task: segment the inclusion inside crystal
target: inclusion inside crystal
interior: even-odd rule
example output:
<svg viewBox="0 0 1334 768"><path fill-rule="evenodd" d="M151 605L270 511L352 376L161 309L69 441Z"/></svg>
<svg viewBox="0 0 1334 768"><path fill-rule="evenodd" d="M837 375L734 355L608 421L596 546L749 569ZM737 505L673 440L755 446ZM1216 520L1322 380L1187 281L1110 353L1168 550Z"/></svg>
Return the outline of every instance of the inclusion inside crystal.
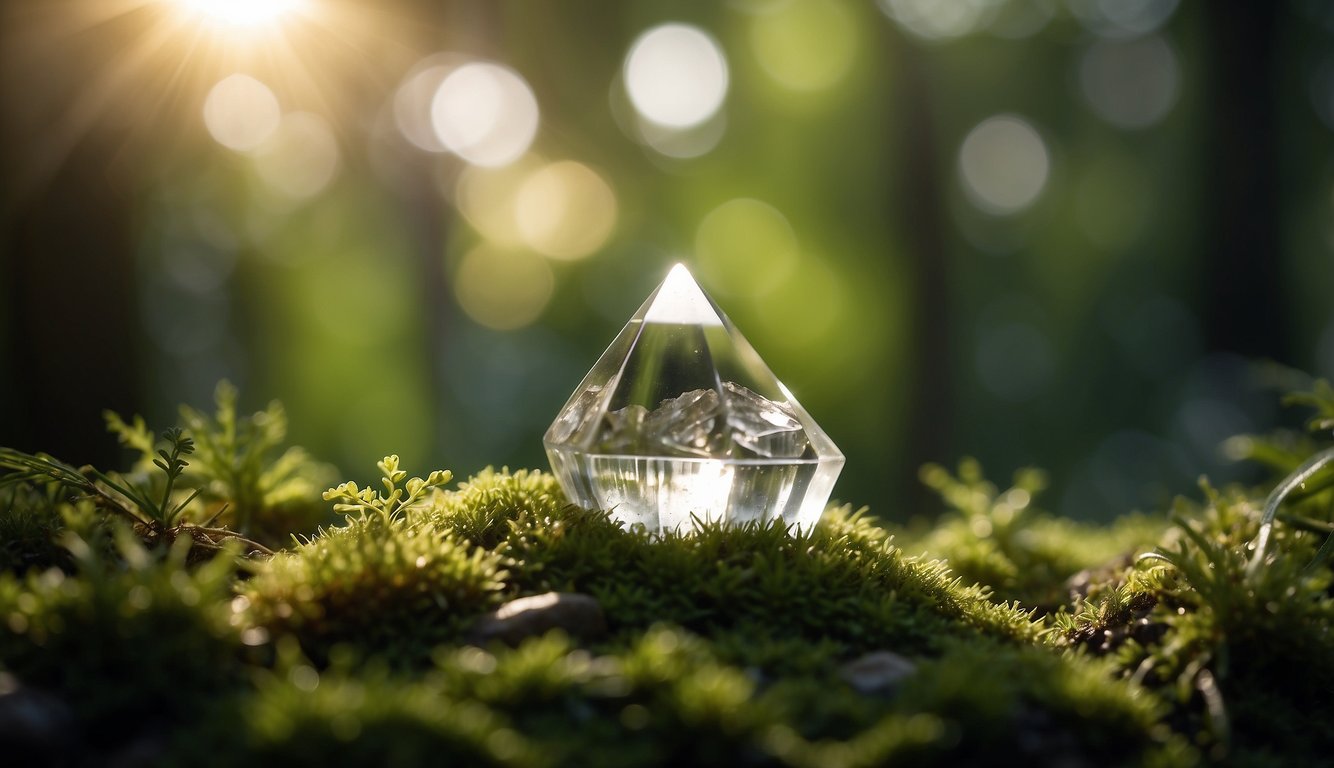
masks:
<svg viewBox="0 0 1334 768"><path fill-rule="evenodd" d="M554 472L573 501L585 507L606 509L623 522L656 530L692 529L695 519L735 522L776 518L808 528L820 518L844 461L843 456L682 265L677 265L636 313L571 396L545 435L544 442Z"/></svg>

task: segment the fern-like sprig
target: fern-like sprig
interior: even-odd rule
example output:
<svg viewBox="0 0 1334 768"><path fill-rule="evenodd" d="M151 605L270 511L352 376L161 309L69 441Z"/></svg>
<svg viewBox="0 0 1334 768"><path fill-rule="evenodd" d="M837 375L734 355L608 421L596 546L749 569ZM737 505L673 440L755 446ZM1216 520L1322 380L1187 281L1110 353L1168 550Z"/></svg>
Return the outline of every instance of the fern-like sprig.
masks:
<svg viewBox="0 0 1334 768"><path fill-rule="evenodd" d="M424 479L420 477L407 478L407 472L399 468L400 458L396 455L388 455L376 464L382 474L381 482L386 490L382 495L370 487L362 489L354 482L348 481L324 492L323 499L336 502L334 509L350 516L354 514L362 521L373 515L387 524L401 518L405 510L420 501L430 489L443 485L453 479L450 470L434 470Z"/></svg>
<svg viewBox="0 0 1334 768"><path fill-rule="evenodd" d="M0 479L0 484L53 481L77 493L92 499L101 506L135 523L148 526L168 528L174 526L198 492L177 503L172 504L172 492L175 482L189 464L184 458L194 451L194 442L179 429L171 429L162 433L168 447L157 450L157 458L152 462L166 475L160 500L149 485L136 484L117 474L108 474L90 467L76 468L45 454L28 454L9 448L0 448L0 467L13 471Z"/></svg>
<svg viewBox="0 0 1334 768"><path fill-rule="evenodd" d="M156 491L150 479L136 481L117 473L106 473L91 467L77 468L46 454L30 454L10 448L0 448L0 469L11 470L0 478L0 487L21 483L38 484L54 483L76 497L90 499L100 508L133 524L154 539L174 540L178 534L186 534L203 544L214 544L215 539L236 538L257 551L271 554L270 550L229 530L184 522L184 513L199 494L198 488L180 501L173 501L174 486L189 464L184 458L194 452L194 442L182 429L172 428L161 433L167 446L157 450L153 463L164 475L161 491Z"/></svg>

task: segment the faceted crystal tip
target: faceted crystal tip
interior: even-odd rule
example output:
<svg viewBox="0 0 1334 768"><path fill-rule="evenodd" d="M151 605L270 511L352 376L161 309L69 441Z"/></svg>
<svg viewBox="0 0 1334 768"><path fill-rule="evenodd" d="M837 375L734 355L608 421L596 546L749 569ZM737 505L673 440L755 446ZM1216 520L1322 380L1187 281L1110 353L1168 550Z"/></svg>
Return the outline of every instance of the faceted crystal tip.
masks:
<svg viewBox="0 0 1334 768"><path fill-rule="evenodd" d="M723 323L708 298L683 263L677 263L672 268L656 293L644 317L644 322L651 323L716 326Z"/></svg>
<svg viewBox="0 0 1334 768"><path fill-rule="evenodd" d="M553 470L570 498L583 506L609 510L620 521L662 531L693 526L695 519L731 522L777 519L809 528L819 519L844 462L843 455L696 282L684 265L678 264L632 318L575 391L545 435L544 442Z"/></svg>

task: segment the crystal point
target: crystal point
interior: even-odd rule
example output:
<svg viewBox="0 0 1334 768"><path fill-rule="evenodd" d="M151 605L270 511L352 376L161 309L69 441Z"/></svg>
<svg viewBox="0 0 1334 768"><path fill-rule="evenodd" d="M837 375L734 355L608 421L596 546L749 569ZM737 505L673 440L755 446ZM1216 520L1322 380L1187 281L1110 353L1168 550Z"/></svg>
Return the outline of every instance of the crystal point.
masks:
<svg viewBox="0 0 1334 768"><path fill-rule="evenodd" d="M624 524L641 524L654 531L693 527L694 519L738 522L778 518L808 529L820 518L845 458L683 266L678 263L634 315L577 388L545 434L544 443L554 472L572 500L589 508L609 509Z"/></svg>

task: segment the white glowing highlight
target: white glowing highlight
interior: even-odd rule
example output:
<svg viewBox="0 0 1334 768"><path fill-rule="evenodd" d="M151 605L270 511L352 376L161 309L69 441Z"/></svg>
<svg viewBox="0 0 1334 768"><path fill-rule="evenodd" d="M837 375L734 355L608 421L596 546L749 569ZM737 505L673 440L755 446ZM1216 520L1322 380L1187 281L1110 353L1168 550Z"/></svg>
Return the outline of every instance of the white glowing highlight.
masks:
<svg viewBox="0 0 1334 768"><path fill-rule="evenodd" d="M684 264L678 263L673 267L655 295L653 302L644 316L644 323L654 323L715 326L721 326L722 322L712 305Z"/></svg>
<svg viewBox="0 0 1334 768"><path fill-rule="evenodd" d="M252 77L237 73L223 79L211 89L204 103L203 114L206 127L214 139L227 148L240 152L253 151L266 141L278 127L281 115L278 99L266 85Z"/></svg>
<svg viewBox="0 0 1334 768"><path fill-rule="evenodd" d="M304 8L308 0L174 0L185 9L212 21L233 26L257 26L279 22L284 16Z"/></svg>
<svg viewBox="0 0 1334 768"><path fill-rule="evenodd" d="M432 118L433 99L441 84L452 70L449 66L438 64L420 68L406 77L394 95L393 107L395 124L406 139L420 149L439 154L448 150L437 137Z"/></svg>
<svg viewBox="0 0 1334 768"><path fill-rule="evenodd" d="M504 166L516 160L526 152L535 137L539 119L538 105L530 87L517 73L505 67L490 63L473 63L458 67L441 82L432 102L431 117L436 137L443 146L472 164L489 167Z"/></svg>
<svg viewBox="0 0 1334 768"><path fill-rule="evenodd" d="M970 132L964 141L959 154L959 171L969 200L985 212L1000 215L1017 213L1033 204L1046 185L1050 168L1049 155L1043 139L1029 123L1014 115L997 115L983 121Z"/></svg>
<svg viewBox="0 0 1334 768"><path fill-rule="evenodd" d="M729 82L728 66L721 48L713 38L696 27L677 23L658 26L641 35L632 45L625 62L624 81L632 105L643 118L657 124L673 128L688 128L703 123L720 109L727 93Z"/></svg>

